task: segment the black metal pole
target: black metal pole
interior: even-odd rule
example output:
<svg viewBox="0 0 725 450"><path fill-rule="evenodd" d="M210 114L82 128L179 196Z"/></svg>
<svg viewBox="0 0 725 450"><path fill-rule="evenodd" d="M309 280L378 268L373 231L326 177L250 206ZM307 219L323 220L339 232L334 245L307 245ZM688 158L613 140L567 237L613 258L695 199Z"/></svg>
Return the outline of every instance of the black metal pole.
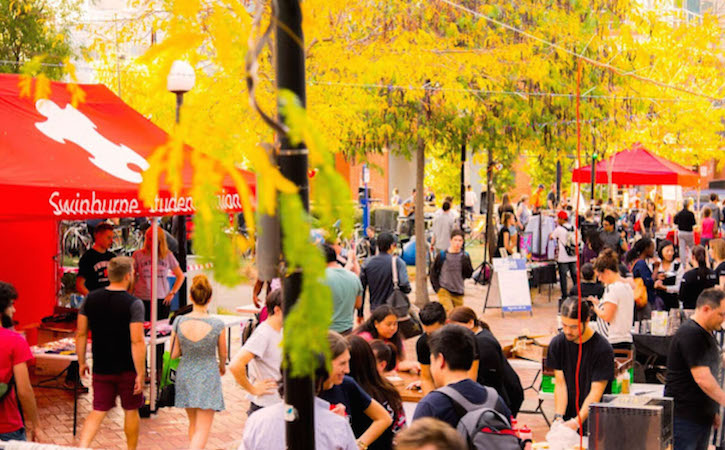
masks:
<svg viewBox="0 0 725 450"><path fill-rule="evenodd" d="M465 213L466 215L465 202L466 189L465 182L465 173L466 151L466 139L464 135L461 147L461 158L460 181L460 229L464 231L465 225Z"/></svg>
<svg viewBox="0 0 725 450"><path fill-rule="evenodd" d="M275 32L276 46L276 76L279 90L285 89L295 93L302 105L306 105L305 76L305 54L303 46L302 16L299 0L278 0L276 14L277 23ZM287 450L306 450L315 448L314 431L314 415L313 408L315 393L311 377L292 377L289 367L284 372L284 383L285 403L292 408L292 416L286 419L286 436ZM308 155L306 147L303 143L293 147L287 136L280 136L280 151L278 159L281 173L298 187L300 196L305 209L309 211L308 170ZM289 313L299 297L302 285L302 272L300 270L287 274L284 280L283 297L284 311L285 315ZM280 120L285 120L280 113Z"/></svg>
<svg viewBox="0 0 725 450"><path fill-rule="evenodd" d="M178 245L177 259L181 270L186 275L187 269L187 251L186 228L186 222L187 216L182 215L174 218L176 221L176 238ZM178 304L179 308L187 305L187 289L186 276L178 294ZM175 92L176 96L176 124L180 124L180 111L183 104L184 92Z"/></svg>
<svg viewBox="0 0 725 450"><path fill-rule="evenodd" d="M556 171L556 200L557 206L560 201L561 199L561 188L562 170L561 163L557 158ZM556 209L556 204L555 207Z"/></svg>

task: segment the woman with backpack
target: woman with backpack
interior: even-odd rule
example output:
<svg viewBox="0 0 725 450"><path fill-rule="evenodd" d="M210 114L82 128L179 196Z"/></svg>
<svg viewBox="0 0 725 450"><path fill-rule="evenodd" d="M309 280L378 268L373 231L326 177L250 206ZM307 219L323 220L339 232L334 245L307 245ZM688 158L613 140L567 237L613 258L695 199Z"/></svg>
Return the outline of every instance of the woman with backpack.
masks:
<svg viewBox="0 0 725 450"><path fill-rule="evenodd" d="M360 336L351 335L346 338L349 344L350 358L350 375L366 393L379 402L386 410L392 419L392 423L377 440L368 446L368 450L391 450L394 436L406 426L406 419L401 397L396 388L385 378L381 376L376 367L376 360L370 345Z"/></svg>
<svg viewBox="0 0 725 450"><path fill-rule="evenodd" d="M368 342L374 339L381 339L386 342L391 342L398 349L396 370L401 371L408 371L414 373L420 373L420 365L417 361L405 360L404 348L401 335L398 329L398 318L393 308L387 305L381 305L374 310L369 318L353 331L353 334L358 335Z"/></svg>
<svg viewBox="0 0 725 450"><path fill-rule="evenodd" d="M38 413L33 389L29 378L28 363L33 357L28 344L24 337L12 329L14 324L13 317L15 310L14 303L18 296L16 289L11 284L0 281L0 320L3 324L0 328L0 387L0 441L27 441L42 442L41 436L43 432L40 426ZM19 407L20 405L26 418L24 422Z"/></svg>

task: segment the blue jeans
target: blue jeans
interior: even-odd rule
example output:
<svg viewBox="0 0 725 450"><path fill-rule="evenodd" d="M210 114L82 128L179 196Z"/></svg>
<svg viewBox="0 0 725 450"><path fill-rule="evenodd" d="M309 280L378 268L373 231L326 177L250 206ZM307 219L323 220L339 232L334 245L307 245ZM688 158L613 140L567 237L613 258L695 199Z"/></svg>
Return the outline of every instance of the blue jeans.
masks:
<svg viewBox="0 0 725 450"><path fill-rule="evenodd" d="M690 420L675 416L673 425L674 427L674 450L707 450L710 436L711 424L703 425Z"/></svg>
<svg viewBox="0 0 725 450"><path fill-rule="evenodd" d="M9 441L13 440L18 441L26 441L27 439L25 430L26 429L22 428L16 431L7 433L0 433L0 441Z"/></svg>

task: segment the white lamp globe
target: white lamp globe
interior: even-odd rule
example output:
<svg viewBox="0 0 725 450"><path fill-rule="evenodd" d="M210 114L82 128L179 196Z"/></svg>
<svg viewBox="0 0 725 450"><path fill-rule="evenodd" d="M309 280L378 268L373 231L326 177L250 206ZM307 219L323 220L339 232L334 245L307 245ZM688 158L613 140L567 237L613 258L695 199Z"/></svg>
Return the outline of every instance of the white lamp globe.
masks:
<svg viewBox="0 0 725 450"><path fill-rule="evenodd" d="M195 83L195 73L193 67L185 61L178 60L173 62L167 78L167 90L173 93L185 93L191 90Z"/></svg>

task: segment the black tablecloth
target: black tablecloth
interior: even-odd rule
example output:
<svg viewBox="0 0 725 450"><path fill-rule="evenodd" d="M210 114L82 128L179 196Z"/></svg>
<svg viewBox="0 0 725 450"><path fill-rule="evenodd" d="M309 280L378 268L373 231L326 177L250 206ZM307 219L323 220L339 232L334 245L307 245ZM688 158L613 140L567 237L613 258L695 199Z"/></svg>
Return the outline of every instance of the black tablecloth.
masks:
<svg viewBox="0 0 725 450"><path fill-rule="evenodd" d="M669 351L673 336L660 336L648 334L632 334L635 347L636 359L640 370L635 369L635 378L634 382L658 383L663 381Z"/></svg>
<svg viewBox="0 0 725 450"><path fill-rule="evenodd" d="M669 349L673 336L660 336L648 334L633 334L633 339L637 353L640 354L652 355L666 359L669 352Z"/></svg>
<svg viewBox="0 0 725 450"><path fill-rule="evenodd" d="M557 281L557 266L555 262L551 262L541 266L531 267L529 271L529 283L531 288L535 288L542 284L555 284Z"/></svg>

